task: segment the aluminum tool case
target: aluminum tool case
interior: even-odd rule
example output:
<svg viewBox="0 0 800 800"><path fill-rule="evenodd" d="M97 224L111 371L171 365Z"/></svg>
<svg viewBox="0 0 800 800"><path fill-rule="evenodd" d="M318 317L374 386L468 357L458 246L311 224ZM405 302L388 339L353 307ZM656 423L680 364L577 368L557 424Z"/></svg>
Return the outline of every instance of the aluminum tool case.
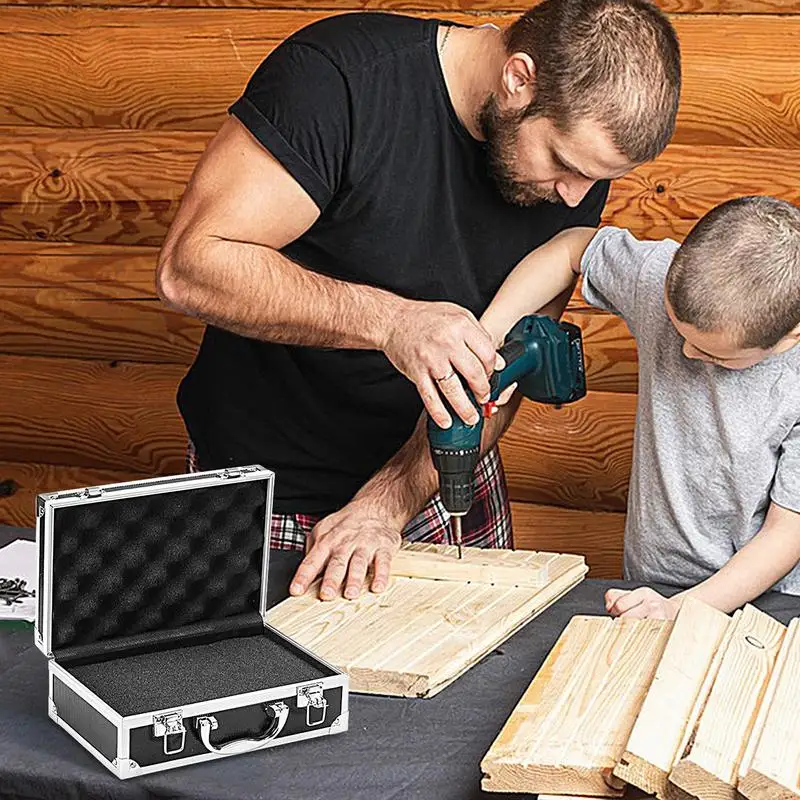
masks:
<svg viewBox="0 0 800 800"><path fill-rule="evenodd" d="M348 723L348 677L265 623L273 473L258 465L46 494L37 497L37 536L39 571L35 644L48 656L49 716L118 777L125 778L344 731Z"/></svg>

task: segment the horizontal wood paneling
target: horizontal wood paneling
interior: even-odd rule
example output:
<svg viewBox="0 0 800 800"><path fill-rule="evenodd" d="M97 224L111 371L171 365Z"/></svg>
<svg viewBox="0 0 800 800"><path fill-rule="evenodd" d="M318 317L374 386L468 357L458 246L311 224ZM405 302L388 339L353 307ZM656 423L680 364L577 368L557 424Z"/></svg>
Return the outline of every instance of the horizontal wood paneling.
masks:
<svg viewBox="0 0 800 800"><path fill-rule="evenodd" d="M524 400L511 426L500 444L511 500L594 510L625 511L631 465L636 396L632 394L597 392L590 392L582 401L557 409Z"/></svg>
<svg viewBox="0 0 800 800"><path fill-rule="evenodd" d="M184 372L182 365L139 364L30 357L0 356L3 392L0 398L0 461L69 465L116 471L129 471L156 475L182 472L184 468L185 432L174 401L177 385Z"/></svg>
<svg viewBox="0 0 800 800"><path fill-rule="evenodd" d="M0 93L0 125L29 125L214 130L224 118L226 107L240 92L248 76L273 45L298 28L329 12L245 9L131 8L39 8L9 7L4 13L4 79ZM800 58L800 16L716 16L712 26L703 14L675 16L684 59L684 89L675 143L686 143L791 148L800 143L800 95L795 70ZM504 24L514 16L447 13L452 20L476 23L490 19Z"/></svg>
<svg viewBox="0 0 800 800"><path fill-rule="evenodd" d="M197 320L166 310L156 298L153 279L157 252L152 248L124 248L103 246L16 244L0 242L0 353L141 362L191 364L204 328ZM637 365L635 345L623 321L608 314L577 310L564 317L583 328L588 381L592 389L608 391L636 391Z"/></svg>
<svg viewBox="0 0 800 800"><path fill-rule="evenodd" d="M65 490L84 487L146 478L151 476L146 474L124 471L102 470L69 466L58 466L47 464L0 462L0 524L32 528L35 524L35 498L38 493Z"/></svg>
<svg viewBox="0 0 800 800"><path fill-rule="evenodd" d="M316 10L330 9L337 11L355 10L412 11L440 12L444 11L521 12L536 4L533 0L321 0L315 1ZM796 0L653 0L659 7L669 13L684 13L787 14L800 12L800 2ZM298 0L147 0L148 7L199 8L225 7L236 8L295 9L299 6ZM51 6L141 7L141 0L58 0L54 3L47 0L0 0L0 5Z"/></svg>
<svg viewBox="0 0 800 800"><path fill-rule="evenodd" d="M185 370L181 365L113 363L31 357L0 356L0 372L3 376L4 392L0 405L0 461L33 462L155 474L182 472L185 435L174 401L176 387ZM512 499L582 508L624 511L630 464L635 395L592 392L583 400L559 410L525 401L501 446Z"/></svg>
<svg viewBox="0 0 800 800"><path fill-rule="evenodd" d="M522 502L511 502L514 544L516 548L581 554L585 556L590 570L588 576L592 578L621 578L625 513L580 510Z"/></svg>
<svg viewBox="0 0 800 800"><path fill-rule="evenodd" d="M0 129L0 234L1 238L117 244L159 245L163 240L194 167L212 133L206 132L23 128ZM625 227L641 238L682 238L705 212L721 201L748 194L771 194L795 203L800 199L800 153L794 150L671 145L661 157L615 182L603 221Z"/></svg>

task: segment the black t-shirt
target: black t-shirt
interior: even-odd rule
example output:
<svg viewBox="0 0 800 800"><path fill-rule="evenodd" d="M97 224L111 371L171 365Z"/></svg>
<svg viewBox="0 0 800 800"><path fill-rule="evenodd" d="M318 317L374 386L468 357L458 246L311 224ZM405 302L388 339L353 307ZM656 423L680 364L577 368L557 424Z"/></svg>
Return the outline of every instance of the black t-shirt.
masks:
<svg viewBox="0 0 800 800"><path fill-rule="evenodd" d="M437 21L374 13L361 13L328 18L296 33L274 51L254 73L244 93L230 110L291 174L318 205L322 215L307 232L282 250L290 258L316 272L389 290L410 299L453 301L480 315L510 270L522 257L566 227L597 224L609 189L606 182L597 183L577 209L545 202L529 209L505 204L487 172L485 148L461 126L449 99L436 48ZM203 469L258 462L277 472L275 510L280 513L325 513L341 507L408 439L423 408L415 388L380 352L286 346L252 340L209 326L194 364L179 389L179 405Z"/></svg>

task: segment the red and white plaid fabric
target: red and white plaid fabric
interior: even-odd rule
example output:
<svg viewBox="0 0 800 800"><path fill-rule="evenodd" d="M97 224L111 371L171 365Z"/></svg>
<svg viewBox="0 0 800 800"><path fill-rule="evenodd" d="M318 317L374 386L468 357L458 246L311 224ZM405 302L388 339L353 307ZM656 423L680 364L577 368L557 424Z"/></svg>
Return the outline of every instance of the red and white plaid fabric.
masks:
<svg viewBox="0 0 800 800"><path fill-rule="evenodd" d="M511 516L504 471L498 448L495 446L484 455L475 471L474 502L468 514L462 520L462 543L467 546L494 548L512 548ZM403 538L409 541L424 542L439 544L454 544L451 535L450 517L436 494L416 517L411 520L403 531ZM271 528L271 548L304 551L306 537L323 515L293 514L273 514ZM186 465L187 472L199 472L195 448L190 441L188 446Z"/></svg>

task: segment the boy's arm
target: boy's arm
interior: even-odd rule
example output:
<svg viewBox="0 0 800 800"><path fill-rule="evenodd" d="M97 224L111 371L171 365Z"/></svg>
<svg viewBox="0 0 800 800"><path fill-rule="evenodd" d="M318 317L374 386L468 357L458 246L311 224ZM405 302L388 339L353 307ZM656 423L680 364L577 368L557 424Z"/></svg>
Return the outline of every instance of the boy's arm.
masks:
<svg viewBox="0 0 800 800"><path fill-rule="evenodd" d="M497 343L501 342L506 334L520 318L528 314L548 310L551 303L573 286L576 277L580 272L580 265L583 254L596 232L595 228L571 228L558 234L542 246L533 251L520 261L502 285L481 318L481 323Z"/></svg>
<svg viewBox="0 0 800 800"><path fill-rule="evenodd" d="M684 597L689 595L727 613L736 609L767 591L800 562L800 513L785 508L773 502L770 506L764 523L759 532L716 573L701 583L671 598L665 598L653 590L645 587L630 591L610 590L606 596L606 608L614 616L674 618Z"/></svg>

